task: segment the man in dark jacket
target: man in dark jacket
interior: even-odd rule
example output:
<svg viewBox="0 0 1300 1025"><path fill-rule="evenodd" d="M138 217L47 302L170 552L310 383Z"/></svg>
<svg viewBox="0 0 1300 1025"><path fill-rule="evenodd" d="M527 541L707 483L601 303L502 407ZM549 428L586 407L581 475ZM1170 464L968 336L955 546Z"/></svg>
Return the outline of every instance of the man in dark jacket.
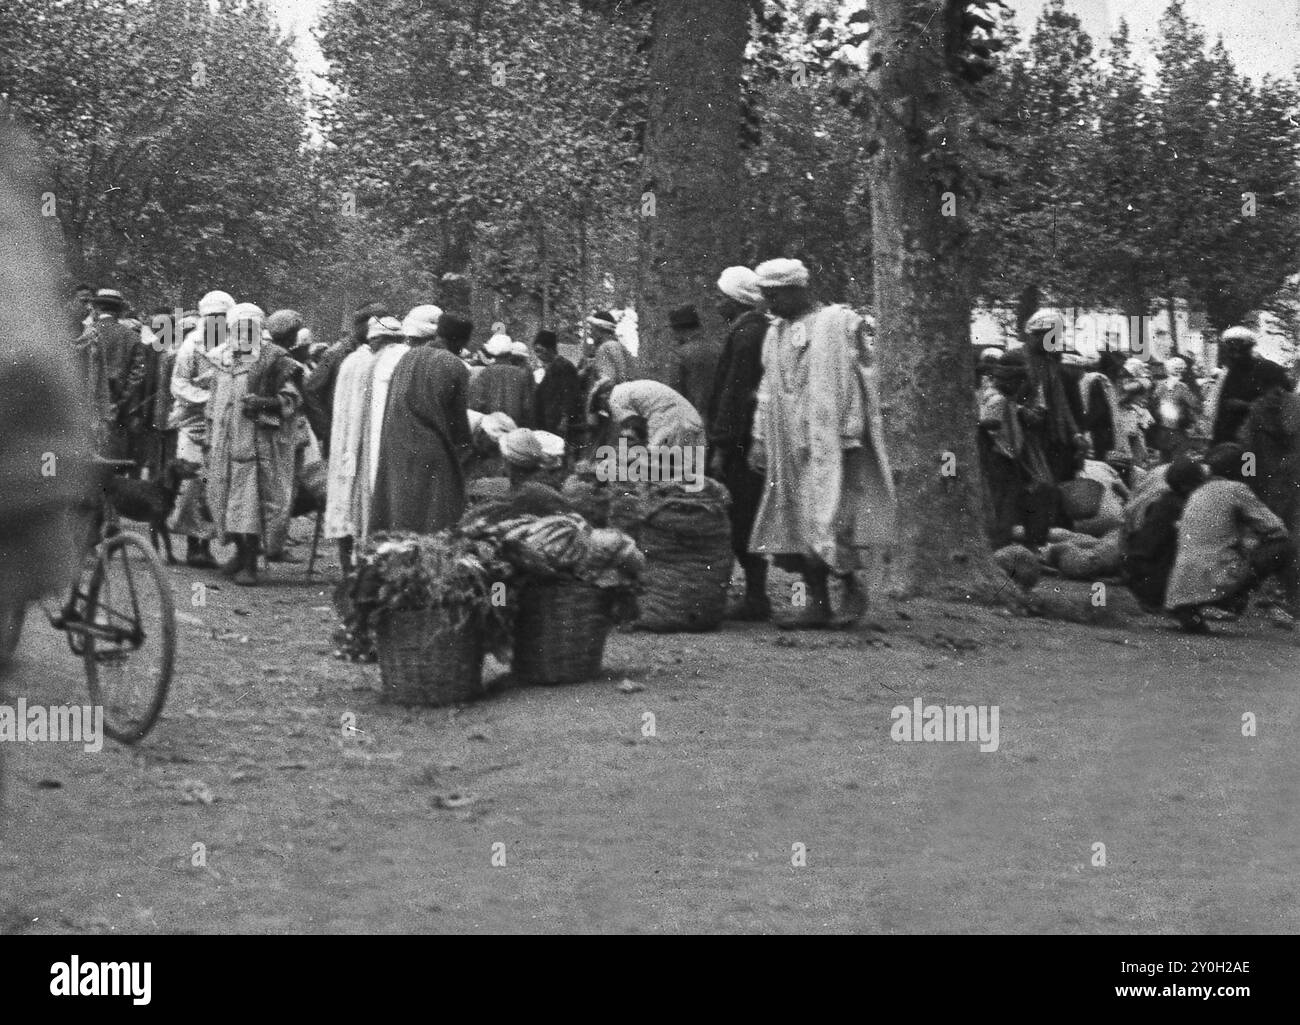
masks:
<svg viewBox="0 0 1300 1025"><path fill-rule="evenodd" d="M1240 433L1241 445L1256 458L1256 473L1246 481L1266 505L1282 520L1293 537L1300 536L1300 396L1279 386L1274 386L1253 404Z"/></svg>
<svg viewBox="0 0 1300 1025"><path fill-rule="evenodd" d="M1089 439L1081 432L1084 416L1079 388L1062 366L1064 318L1058 310L1046 309L1037 312L1027 321L1025 351L1030 393L1024 408L1025 427L1038 437L1054 482L1058 484L1074 479L1082 463ZM1064 527L1063 514L1057 518Z"/></svg>
<svg viewBox="0 0 1300 1025"><path fill-rule="evenodd" d="M573 363L558 354L558 337L553 331L544 330L537 332L532 349L545 372L535 391L535 416L537 428L557 435L572 443L579 440L576 436L583 423L583 403L579 373Z"/></svg>
<svg viewBox="0 0 1300 1025"><path fill-rule="evenodd" d="M1250 410L1251 404L1274 388L1289 390L1286 374L1282 367L1255 355L1256 337L1250 329L1240 326L1227 329L1220 338L1226 372L1219 388L1211 438L1213 443L1236 442L1240 430Z"/></svg>
<svg viewBox="0 0 1300 1025"><path fill-rule="evenodd" d="M673 354L668 385L686 397L703 417L707 416L709 402L714 390L714 383L724 346L722 342L703 331L696 308L692 304L673 310L669 316L670 327L677 345Z"/></svg>
<svg viewBox="0 0 1300 1025"><path fill-rule="evenodd" d="M389 316L388 308L380 303L370 303L354 311L352 335L337 342L328 349L306 382L304 392L304 412L311 428L320 444L323 456L328 456L330 431L332 427L334 391L339 369L344 359L365 343L369 323L372 318Z"/></svg>
<svg viewBox="0 0 1300 1025"><path fill-rule="evenodd" d="M763 495L764 477L750 469L748 462L757 391L762 375L762 349L769 322L758 308L762 300L755 273L747 267L730 267L724 272L717 283L722 296L718 308L728 327L705 413L710 451L710 475L723 483L731 494L730 514L733 550L746 576L746 595L733 617L752 621L768 619L771 609L767 591L767 558L748 552L754 518Z"/></svg>
<svg viewBox="0 0 1300 1025"><path fill-rule="evenodd" d="M87 391L95 405L97 445L101 454L110 458L127 458L130 453L130 437L142 425L139 398L146 374L145 350L138 335L118 319L125 313L126 303L120 292L112 289L99 289L92 300L95 319L91 328L78 340L77 347Z"/></svg>

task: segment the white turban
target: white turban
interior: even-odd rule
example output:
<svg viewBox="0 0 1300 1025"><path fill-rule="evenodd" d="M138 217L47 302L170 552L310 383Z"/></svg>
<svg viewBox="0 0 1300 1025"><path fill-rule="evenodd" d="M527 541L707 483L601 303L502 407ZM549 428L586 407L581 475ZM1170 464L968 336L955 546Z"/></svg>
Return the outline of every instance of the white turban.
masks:
<svg viewBox="0 0 1300 1025"><path fill-rule="evenodd" d="M723 294L736 301L751 306L756 306L761 303L762 297L757 274L749 268L741 266L733 266L725 269L718 280L717 287Z"/></svg>
<svg viewBox="0 0 1300 1025"><path fill-rule="evenodd" d="M502 412L496 412L486 415L479 425L485 435L493 440L498 441L507 434L518 427L509 415Z"/></svg>
<svg viewBox="0 0 1300 1025"><path fill-rule="evenodd" d="M1047 332L1054 328L1063 329L1065 322L1064 317L1060 310L1053 308L1044 308L1035 312L1026 322L1025 329L1027 333Z"/></svg>
<svg viewBox="0 0 1300 1025"><path fill-rule="evenodd" d="M261 328L266 316L263 310L255 304L249 303L241 303L230 306L226 312L227 322L232 325L247 322L258 324L259 337Z"/></svg>
<svg viewBox="0 0 1300 1025"><path fill-rule="evenodd" d="M1165 367L1169 375L1176 377L1180 377L1187 371L1187 364L1185 360L1180 357L1171 357L1165 361Z"/></svg>
<svg viewBox="0 0 1300 1025"><path fill-rule="evenodd" d="M435 337L437 324L442 315L443 310L434 304L418 305L410 310L403 321L401 327L404 336L414 339L425 339Z"/></svg>
<svg viewBox="0 0 1300 1025"><path fill-rule="evenodd" d="M508 335L502 334L495 334L488 339L484 346L484 351L491 357L498 357L509 354L513 344L512 340Z"/></svg>
<svg viewBox="0 0 1300 1025"><path fill-rule="evenodd" d="M394 317L388 316L384 317L374 317L369 320L367 331L367 340L382 338L396 338L403 337L403 324Z"/></svg>
<svg viewBox="0 0 1300 1025"><path fill-rule="evenodd" d="M1255 333L1247 327L1241 326L1234 326L1224 331L1220 337L1221 342L1239 342L1254 346L1257 342L1257 337Z"/></svg>
<svg viewBox="0 0 1300 1025"><path fill-rule="evenodd" d="M760 263L755 269L758 285L762 288L773 288L789 286L807 287L810 279L808 269L800 260L779 258Z"/></svg>
<svg viewBox="0 0 1300 1025"><path fill-rule="evenodd" d="M234 299L230 294L223 291L211 291L202 297L198 305L198 312L200 316L227 314L236 304Z"/></svg>
<svg viewBox="0 0 1300 1025"><path fill-rule="evenodd" d="M550 432L537 430L533 432L536 439L539 443L544 457L543 466L549 469L555 469L562 465L566 447L565 439Z"/></svg>

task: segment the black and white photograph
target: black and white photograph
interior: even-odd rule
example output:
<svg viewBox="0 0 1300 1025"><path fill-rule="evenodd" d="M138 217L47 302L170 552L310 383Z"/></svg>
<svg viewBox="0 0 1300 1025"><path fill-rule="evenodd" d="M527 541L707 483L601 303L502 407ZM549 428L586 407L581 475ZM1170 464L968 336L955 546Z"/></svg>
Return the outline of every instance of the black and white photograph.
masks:
<svg viewBox="0 0 1300 1025"><path fill-rule="evenodd" d="M147 1005L171 938L442 935L1080 937L1106 941L1105 968L1077 970L1109 1003L1250 1003L1267 988L1232 939L1300 933L1300 1L1282 0L0 0L0 934L7 949L52 952L29 990ZM119 972L85 942L132 937Z"/></svg>

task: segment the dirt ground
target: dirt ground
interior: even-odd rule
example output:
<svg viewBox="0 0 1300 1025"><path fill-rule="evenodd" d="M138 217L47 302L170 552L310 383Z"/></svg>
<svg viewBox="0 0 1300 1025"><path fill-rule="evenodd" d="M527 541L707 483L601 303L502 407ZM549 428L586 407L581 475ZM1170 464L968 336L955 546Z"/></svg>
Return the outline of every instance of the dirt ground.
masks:
<svg viewBox="0 0 1300 1025"><path fill-rule="evenodd" d="M1300 711L1300 637L1257 612L1206 637L1183 636L1112 590L1108 608L1092 610L1085 585L1040 584L1055 609L1081 623L931 602L875 603L870 623L845 633L793 635L737 623L709 635L612 635L601 681L567 687L508 689L464 709L402 710L378 702L378 668L334 661L327 576L308 581L301 566L273 568L267 587L209 589L206 608L182 604L177 676L162 722L136 751L108 742L98 755L73 744L9 744L0 859L0 933L207 932L880 932L1219 933L1300 931L1300 750L1293 738ZM1001 746L986 754L973 743L895 743L890 711L919 697L927 704L998 705ZM31 615L7 700L84 702L82 669L57 633ZM173 569L179 597L216 575ZM1242 736L1242 714L1254 713L1259 735ZM340 722L348 712L361 732L345 740Z"/></svg>

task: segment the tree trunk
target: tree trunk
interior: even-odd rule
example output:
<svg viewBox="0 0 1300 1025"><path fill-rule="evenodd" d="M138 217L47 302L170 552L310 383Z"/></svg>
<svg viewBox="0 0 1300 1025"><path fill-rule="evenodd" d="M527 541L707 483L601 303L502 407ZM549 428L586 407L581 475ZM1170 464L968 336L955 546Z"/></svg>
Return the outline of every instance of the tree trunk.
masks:
<svg viewBox="0 0 1300 1025"><path fill-rule="evenodd" d="M749 34L749 0L657 0L653 17L648 120L643 161L645 195L635 197L640 218L638 296L641 372L662 381L667 367L668 344L667 313L673 307L692 302L705 309L720 271L739 260L744 241L743 160L740 147L742 71Z"/></svg>
<svg viewBox="0 0 1300 1025"><path fill-rule="evenodd" d="M971 296L967 265L964 196L958 196L958 216L943 216L944 196L957 180L951 163L939 178L945 150L934 154L937 142L925 133L960 112L957 86L935 55L944 53L944 3L939 0L877 0L873 41L885 60L869 76L876 94L874 124L881 147L871 165L874 277L880 329L876 357L880 367L887 439L894 468L900 509L892 574L894 588L904 594L990 599L1003 588L1010 599L1015 591L992 561L982 522L982 482L976 443L973 357L971 351ZM919 39L916 25L926 25Z"/></svg>

